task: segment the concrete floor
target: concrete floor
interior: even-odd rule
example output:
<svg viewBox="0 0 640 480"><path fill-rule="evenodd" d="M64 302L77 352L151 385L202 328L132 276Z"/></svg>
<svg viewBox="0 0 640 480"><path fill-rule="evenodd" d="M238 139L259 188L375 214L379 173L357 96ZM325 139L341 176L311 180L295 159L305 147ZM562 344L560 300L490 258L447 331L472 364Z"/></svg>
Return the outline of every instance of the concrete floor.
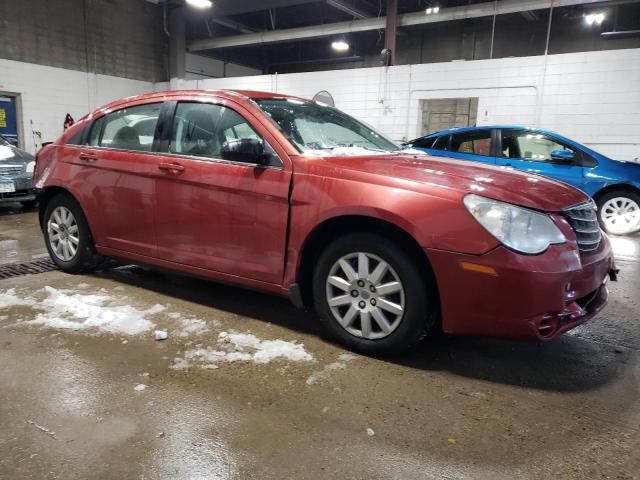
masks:
<svg viewBox="0 0 640 480"><path fill-rule="evenodd" d="M209 479L544 479L640 479L640 238L614 240L621 270L620 282L611 285L611 302L603 314L578 330L549 344L519 343L477 338L442 338L428 340L417 353L383 360L351 355L324 338L312 315L294 309L286 300L204 281L129 267L80 278L55 272L0 281L0 293L32 298L31 304L0 308L0 478L14 479ZM47 295L53 295L46 286L69 295L99 293L144 312L156 326L170 331L167 341L155 341L152 329L129 335L101 330L71 330L41 325ZM282 339L303 344L313 361L276 360L270 363L191 361L189 368L177 368L195 348L221 348L220 331L250 332L262 340ZM0 264L41 258L45 252L37 225L37 214L0 207ZM142 382L147 388L139 392L133 388ZM189 323L208 327L187 329Z"/></svg>

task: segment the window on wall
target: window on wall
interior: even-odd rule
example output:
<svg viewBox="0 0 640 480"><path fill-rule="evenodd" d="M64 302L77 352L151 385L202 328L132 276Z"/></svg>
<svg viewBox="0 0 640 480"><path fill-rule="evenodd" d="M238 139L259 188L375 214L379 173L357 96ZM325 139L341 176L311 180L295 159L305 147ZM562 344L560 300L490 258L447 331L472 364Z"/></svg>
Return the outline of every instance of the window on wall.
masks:
<svg viewBox="0 0 640 480"><path fill-rule="evenodd" d="M529 131L503 131L502 136L502 150L501 155L508 158L521 159L542 162L552 162L551 156L551 152L558 150L567 150L573 153L576 159L578 156L574 150L567 147L556 140L546 135Z"/></svg>
<svg viewBox="0 0 640 480"><path fill-rule="evenodd" d="M480 130L482 131L477 131L454 134L451 137L451 143L450 150L455 152L487 156L491 155L491 130Z"/></svg>
<svg viewBox="0 0 640 480"><path fill-rule="evenodd" d="M228 141L248 138L255 139L261 139L260 135L255 131L243 117L233 110L219 105L203 103L179 103L175 113L170 150L173 153L210 158L220 158L221 147Z"/></svg>
<svg viewBox="0 0 640 480"><path fill-rule="evenodd" d="M162 104L155 103L127 108L110 113L94 122L90 135L90 145L116 149L140 151L152 151L154 135Z"/></svg>

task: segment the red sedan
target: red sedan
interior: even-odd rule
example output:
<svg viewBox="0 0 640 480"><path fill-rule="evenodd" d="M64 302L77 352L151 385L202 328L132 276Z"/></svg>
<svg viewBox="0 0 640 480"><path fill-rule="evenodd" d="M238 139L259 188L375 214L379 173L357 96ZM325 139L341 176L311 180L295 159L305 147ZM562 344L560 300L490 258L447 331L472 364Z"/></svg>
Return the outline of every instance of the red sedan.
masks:
<svg viewBox="0 0 640 480"><path fill-rule="evenodd" d="M397 146L370 127L332 107L280 94L239 91L170 91L116 101L89 114L37 155L36 185L40 190L40 218L51 259L66 273L88 272L98 267L106 256L160 267L289 296L298 306L313 305L325 327L342 343L365 353L383 353L410 348L436 327L450 333L549 340L596 315L607 302L606 279L616 274L610 244L599 228L593 204L583 192L564 184L534 175L479 164L400 151Z"/></svg>

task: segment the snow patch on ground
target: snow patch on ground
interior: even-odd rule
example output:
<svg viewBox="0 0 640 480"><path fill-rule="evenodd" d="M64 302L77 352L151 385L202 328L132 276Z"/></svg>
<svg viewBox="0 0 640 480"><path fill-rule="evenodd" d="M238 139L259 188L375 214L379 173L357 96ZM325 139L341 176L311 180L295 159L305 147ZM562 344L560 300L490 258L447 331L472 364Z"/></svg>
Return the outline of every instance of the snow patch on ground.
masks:
<svg viewBox="0 0 640 480"><path fill-rule="evenodd" d="M226 332L220 332L218 340L219 348L207 347L197 347L184 353L183 358L177 357L170 368L179 370L187 368L195 364L202 368L218 368L218 363L225 362L251 362L263 364L282 359L297 362L306 361L312 361L313 357L305 350L303 344L281 340L262 340L250 333Z"/></svg>
<svg viewBox="0 0 640 480"><path fill-rule="evenodd" d="M347 363L356 358L356 356L351 354L339 354L338 361L328 364L321 370L314 372L307 378L306 383L308 385L313 385L323 381L329 378L332 372L338 370L345 369Z"/></svg>
<svg viewBox="0 0 640 480"><path fill-rule="evenodd" d="M83 294L44 286L45 297L34 307L45 311L38 314L35 319L25 323L44 326L56 329L69 330L82 330L95 329L113 334L136 335L151 330L155 324L147 318L163 311L167 308L158 304L146 309L140 309L130 305L118 305L116 299L106 294Z"/></svg>
<svg viewBox="0 0 640 480"><path fill-rule="evenodd" d="M35 311L35 315L17 317L19 323L63 330L84 331L92 333L107 333L132 336L151 331L155 328L154 316L166 311L167 307L163 305L137 305L129 299L121 295L113 297L105 288L89 292L90 284L79 284L80 290L59 289L48 286L34 291L30 290L26 293L12 288L0 293L0 319L5 320L11 317L1 310L16 307L28 307ZM209 322L176 312L165 314L176 323L175 334L180 337L198 335L209 331L209 325L219 325L217 321Z"/></svg>

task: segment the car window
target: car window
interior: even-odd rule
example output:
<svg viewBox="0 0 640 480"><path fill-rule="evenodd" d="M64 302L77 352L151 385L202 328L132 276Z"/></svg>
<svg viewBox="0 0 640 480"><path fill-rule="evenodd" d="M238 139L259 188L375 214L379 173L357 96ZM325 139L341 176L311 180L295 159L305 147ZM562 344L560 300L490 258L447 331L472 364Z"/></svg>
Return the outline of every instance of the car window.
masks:
<svg viewBox="0 0 640 480"><path fill-rule="evenodd" d="M488 156L491 154L491 130L481 130L479 131L473 131L455 134L451 135L451 151L470 154Z"/></svg>
<svg viewBox="0 0 640 480"><path fill-rule="evenodd" d="M409 143L410 146L418 148L431 148L434 142L438 137L431 137L427 138L419 138L414 140L410 142Z"/></svg>
<svg viewBox="0 0 640 480"><path fill-rule="evenodd" d="M450 135L444 135L437 138L431 147L432 149L441 150L449 150L449 141Z"/></svg>
<svg viewBox="0 0 640 480"><path fill-rule="evenodd" d="M578 158L578 156L574 150L558 142L549 136L539 133L524 130L526 131L503 131L502 136L502 156L507 158L522 159L541 162L552 162L551 156L551 152L558 150L567 150L571 152Z"/></svg>
<svg viewBox="0 0 640 480"><path fill-rule="evenodd" d="M151 151L153 143L155 129L162 105L161 103L155 103L126 108L110 113L94 123L90 137L90 145L117 149L141 151ZM96 128L100 121L100 128Z"/></svg>
<svg viewBox="0 0 640 480"><path fill-rule="evenodd" d="M82 145L84 134L86 127L80 129L66 141L67 146L68 145Z"/></svg>
<svg viewBox="0 0 640 480"><path fill-rule="evenodd" d="M171 153L183 154L208 158L220 158L221 147L228 141L248 138L255 139L261 139L260 135L255 131L243 117L233 110L220 105L201 103L179 103L176 108L173 126L171 142L169 148Z"/></svg>

